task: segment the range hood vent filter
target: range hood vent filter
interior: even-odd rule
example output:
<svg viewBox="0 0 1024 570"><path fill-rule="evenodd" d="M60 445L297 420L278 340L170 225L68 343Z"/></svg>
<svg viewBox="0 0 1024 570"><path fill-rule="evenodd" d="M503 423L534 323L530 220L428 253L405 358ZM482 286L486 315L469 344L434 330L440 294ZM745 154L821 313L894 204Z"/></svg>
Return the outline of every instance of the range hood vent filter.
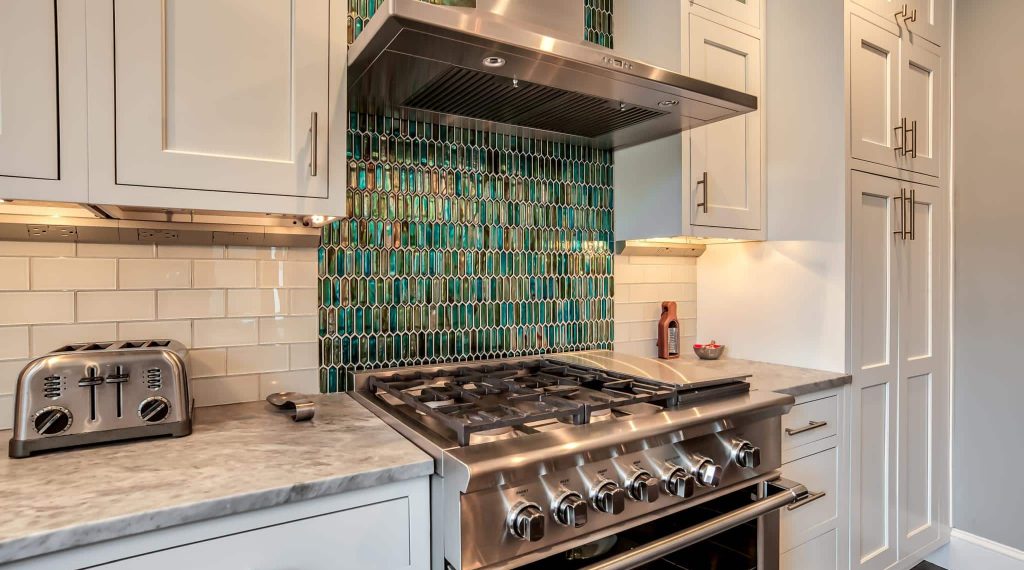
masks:
<svg viewBox="0 0 1024 570"><path fill-rule="evenodd" d="M440 74L403 103L404 107L541 130L593 138L665 115L667 112L635 106L623 106L618 102L465 68L453 67Z"/></svg>

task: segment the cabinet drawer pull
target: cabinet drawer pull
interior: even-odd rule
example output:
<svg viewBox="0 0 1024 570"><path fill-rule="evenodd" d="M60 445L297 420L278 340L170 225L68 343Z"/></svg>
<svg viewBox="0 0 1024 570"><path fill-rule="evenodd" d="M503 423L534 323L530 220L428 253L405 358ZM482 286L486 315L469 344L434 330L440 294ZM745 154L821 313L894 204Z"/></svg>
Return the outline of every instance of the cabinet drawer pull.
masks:
<svg viewBox="0 0 1024 570"><path fill-rule="evenodd" d="M828 421L810 421L807 425L799 428L785 428L786 435L792 436L809 431L828 425Z"/></svg>
<svg viewBox="0 0 1024 570"><path fill-rule="evenodd" d="M310 160L310 176L316 177L318 172L317 158L318 152L318 113L314 111L315 112L311 112L310 123L310 134L311 140L310 151L311 155Z"/></svg>
<svg viewBox="0 0 1024 570"><path fill-rule="evenodd" d="M788 511L793 511L804 506L825 496L826 494L825 490L817 493L812 493L808 495L803 499L791 504L786 507Z"/></svg>
<svg viewBox="0 0 1024 570"><path fill-rule="evenodd" d="M703 185L703 201L697 204L697 208L702 210L704 214L708 214L708 173L704 171L701 180L698 180L696 184L698 187Z"/></svg>

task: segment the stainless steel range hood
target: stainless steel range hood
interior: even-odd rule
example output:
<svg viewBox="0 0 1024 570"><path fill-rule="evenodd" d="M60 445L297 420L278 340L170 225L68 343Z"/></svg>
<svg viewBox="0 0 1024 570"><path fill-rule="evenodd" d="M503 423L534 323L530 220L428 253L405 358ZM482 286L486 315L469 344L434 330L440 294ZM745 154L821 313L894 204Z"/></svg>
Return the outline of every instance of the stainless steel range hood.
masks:
<svg viewBox="0 0 1024 570"><path fill-rule="evenodd" d="M641 143L756 110L757 97L618 56L614 51L583 41L585 3L580 0L445 0L436 4L421 0L383 0L363 31L348 48L349 100L352 110L375 113L403 111L413 118L457 126L491 129L503 133L589 144L603 148L620 148Z"/></svg>

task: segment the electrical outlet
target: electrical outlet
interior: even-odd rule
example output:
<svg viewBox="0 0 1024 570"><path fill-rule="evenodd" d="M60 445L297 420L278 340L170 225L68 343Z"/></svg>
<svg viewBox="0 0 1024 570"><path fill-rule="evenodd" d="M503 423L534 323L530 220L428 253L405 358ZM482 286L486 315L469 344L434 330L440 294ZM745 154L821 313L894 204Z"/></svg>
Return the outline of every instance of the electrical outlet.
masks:
<svg viewBox="0 0 1024 570"><path fill-rule="evenodd" d="M177 241L179 237L177 231L167 230L141 229L138 232L139 241Z"/></svg>
<svg viewBox="0 0 1024 570"><path fill-rule="evenodd" d="M36 239L74 241L77 237L77 228L73 226L30 225L29 224L28 229L29 238Z"/></svg>

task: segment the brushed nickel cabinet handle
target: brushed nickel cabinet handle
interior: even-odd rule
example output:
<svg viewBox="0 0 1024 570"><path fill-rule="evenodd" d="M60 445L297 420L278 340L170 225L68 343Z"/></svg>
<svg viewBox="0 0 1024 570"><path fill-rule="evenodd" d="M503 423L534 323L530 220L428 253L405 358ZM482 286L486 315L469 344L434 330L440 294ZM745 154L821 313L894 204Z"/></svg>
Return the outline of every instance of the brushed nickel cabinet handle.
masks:
<svg viewBox="0 0 1024 570"><path fill-rule="evenodd" d="M794 503L786 506L787 511L793 511L800 508L821 498L826 496L826 492L822 491L820 492L812 493L808 494L805 498Z"/></svg>
<svg viewBox="0 0 1024 570"><path fill-rule="evenodd" d="M697 204L697 208L702 209L704 214L708 214L708 173L704 170L701 180L698 180L696 184L698 187L703 186L703 201Z"/></svg>
<svg viewBox="0 0 1024 570"><path fill-rule="evenodd" d="M911 188L909 200L910 205L909 212L909 228L910 226L909 234L911 241L916 239L915 205L916 203L916 190Z"/></svg>
<svg viewBox="0 0 1024 570"><path fill-rule="evenodd" d="M905 123L905 119L901 119L901 125L894 127L894 137L901 142L900 143L899 146L894 146L893 149L897 157L899 156L904 149L905 142L906 138L904 133Z"/></svg>
<svg viewBox="0 0 1024 570"><path fill-rule="evenodd" d="M894 231L893 233L904 240L907 238L906 209L906 203L907 197L905 188L901 188L900 196L898 200L898 204L900 208L900 229Z"/></svg>
<svg viewBox="0 0 1024 570"><path fill-rule="evenodd" d="M908 4L904 3L901 11L895 12L894 16L895 16L897 25L901 25L901 19L904 26L908 22L917 22L917 9L910 10Z"/></svg>
<svg viewBox="0 0 1024 570"><path fill-rule="evenodd" d="M317 163L318 157L318 113L316 111L311 112L310 125L310 133L311 141L310 150L311 154L310 159L310 175L313 177L317 176L318 167Z"/></svg>
<svg viewBox="0 0 1024 570"><path fill-rule="evenodd" d="M912 158L917 158L917 121L915 120L911 122L912 127L910 132L912 133L911 141L912 145L910 150Z"/></svg>
<svg viewBox="0 0 1024 570"><path fill-rule="evenodd" d="M787 435L792 436L810 431L816 429L827 426L829 422L825 421L814 421L812 420L805 426L797 428L786 428L785 431Z"/></svg>
<svg viewBox="0 0 1024 570"><path fill-rule="evenodd" d="M901 119L902 135L902 145L901 147L902 155L905 156L910 152L908 141L908 136L912 134L913 130L912 128L908 128L908 119L904 117Z"/></svg>

